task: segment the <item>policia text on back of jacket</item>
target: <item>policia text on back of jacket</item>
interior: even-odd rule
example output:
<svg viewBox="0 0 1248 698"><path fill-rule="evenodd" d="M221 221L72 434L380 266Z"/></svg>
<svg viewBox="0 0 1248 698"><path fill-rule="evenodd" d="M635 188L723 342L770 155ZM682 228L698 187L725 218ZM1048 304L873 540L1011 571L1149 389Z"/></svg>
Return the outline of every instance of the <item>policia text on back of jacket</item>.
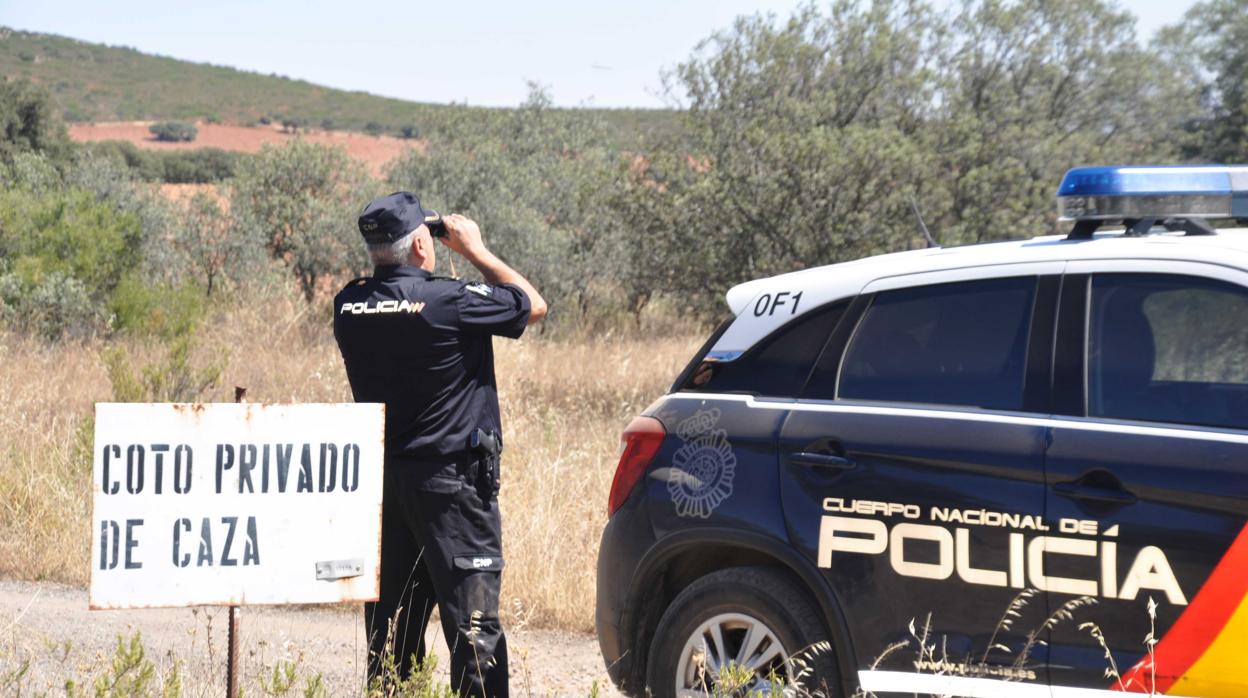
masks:
<svg viewBox="0 0 1248 698"><path fill-rule="evenodd" d="M370 644L368 681L381 678L385 654L391 651L400 677L410 674L412 657L425 657L424 630L436 602L451 655L451 684L463 695L503 697L509 692L506 643L498 614L499 589L504 562L497 495L500 480L501 428L492 349L493 335L516 338L546 314L546 302L529 282L486 249L478 225L460 214L443 216L424 208L412 193L400 192L371 201L359 218L359 227L375 267L373 275L350 282L334 299L334 330L355 400L386 404L385 482L383 499L380 599L364 608ZM435 275L436 238L475 265L485 282L468 282Z"/></svg>

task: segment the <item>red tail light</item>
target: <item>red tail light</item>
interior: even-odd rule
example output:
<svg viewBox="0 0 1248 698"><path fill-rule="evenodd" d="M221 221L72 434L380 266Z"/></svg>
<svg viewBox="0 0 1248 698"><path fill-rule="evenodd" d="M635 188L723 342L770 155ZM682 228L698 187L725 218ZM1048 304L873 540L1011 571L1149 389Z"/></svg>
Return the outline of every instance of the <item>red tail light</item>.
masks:
<svg viewBox="0 0 1248 698"><path fill-rule="evenodd" d="M621 507L648 467L666 436L665 428L660 421L652 417L639 416L634 418L624 431L622 437L622 450L609 497L608 516L612 515Z"/></svg>

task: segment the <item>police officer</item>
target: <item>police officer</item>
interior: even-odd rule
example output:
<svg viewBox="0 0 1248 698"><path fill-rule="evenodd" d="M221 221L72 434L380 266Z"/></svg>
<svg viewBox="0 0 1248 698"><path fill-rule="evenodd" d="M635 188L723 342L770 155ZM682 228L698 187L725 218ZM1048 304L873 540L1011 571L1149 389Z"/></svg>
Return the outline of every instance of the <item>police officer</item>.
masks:
<svg viewBox="0 0 1248 698"><path fill-rule="evenodd" d="M383 675L385 653L392 652L399 678L410 675L412 655L423 660L425 628L436 601L451 657L451 684L463 695L498 697L509 694L506 643L498 612L503 555L497 494L501 434L491 336L517 337L546 314L546 303L528 281L486 249L476 222L459 215L442 216L424 208L412 193L400 192L371 201L358 220L374 268L373 276L352 281L334 299L334 330L355 400L386 404L386 435L379 601L365 605L365 622L370 641L369 682ZM485 281L473 283L435 276L435 237L474 265Z"/></svg>

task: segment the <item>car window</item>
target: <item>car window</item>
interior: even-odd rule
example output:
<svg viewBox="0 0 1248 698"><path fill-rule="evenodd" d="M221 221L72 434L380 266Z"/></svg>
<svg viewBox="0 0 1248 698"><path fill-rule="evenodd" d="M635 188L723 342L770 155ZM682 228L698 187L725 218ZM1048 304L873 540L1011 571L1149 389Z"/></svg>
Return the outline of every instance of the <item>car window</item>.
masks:
<svg viewBox="0 0 1248 698"><path fill-rule="evenodd" d="M670 392L675 392L685 389L689 389L690 380L704 364L706 356L720 338L736 320L735 316L729 316L722 320L701 346L682 370L673 383Z"/></svg>
<svg viewBox="0 0 1248 698"><path fill-rule="evenodd" d="M740 392L773 397L797 397L829 334L847 307L847 301L827 305L803 314L774 332L741 357L733 361L703 361L687 380L683 389L706 392Z"/></svg>
<svg viewBox="0 0 1248 698"><path fill-rule="evenodd" d="M1248 429L1248 323L1248 292L1236 285L1192 276L1153 274L1104 274L1093 278L1088 346L1088 412L1090 416Z"/></svg>
<svg viewBox="0 0 1248 698"><path fill-rule="evenodd" d="M1020 411L1023 406L1027 343L1037 278L1019 277L917 287L879 293L866 312L846 352L840 379L839 398L967 406Z"/></svg>

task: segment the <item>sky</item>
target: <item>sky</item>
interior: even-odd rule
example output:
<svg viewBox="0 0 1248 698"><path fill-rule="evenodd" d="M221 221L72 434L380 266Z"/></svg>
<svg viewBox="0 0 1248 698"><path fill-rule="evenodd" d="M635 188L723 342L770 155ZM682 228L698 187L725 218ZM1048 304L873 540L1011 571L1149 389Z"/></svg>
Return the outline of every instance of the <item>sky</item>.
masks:
<svg viewBox="0 0 1248 698"><path fill-rule="evenodd" d="M673 105L663 93L660 74L688 58L699 41L730 25L736 16L761 12L787 17L803 0L528 0L446 0L442 2L379 0L0 0L0 25L23 30L52 33L98 43L129 46L150 53L303 79L323 85L424 102L458 102L484 106L515 106L526 98L529 80L545 86L558 106L660 107ZM1160 27L1177 21L1196 0L1120 0L1120 5L1139 17L1138 36L1149 37ZM936 0L937 6L947 6L954 0Z"/></svg>

